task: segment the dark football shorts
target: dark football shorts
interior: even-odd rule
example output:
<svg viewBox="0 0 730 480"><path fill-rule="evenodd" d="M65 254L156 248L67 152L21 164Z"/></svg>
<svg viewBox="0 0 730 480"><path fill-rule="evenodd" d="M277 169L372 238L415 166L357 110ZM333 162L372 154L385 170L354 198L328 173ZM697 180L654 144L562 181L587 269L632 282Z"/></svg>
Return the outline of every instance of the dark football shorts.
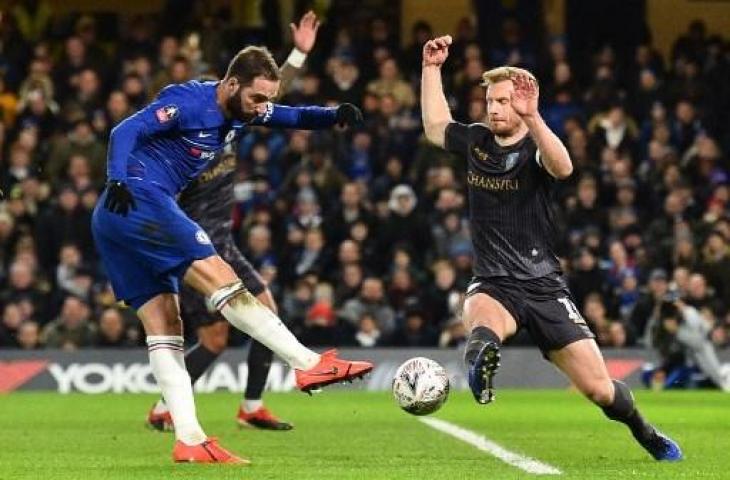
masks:
<svg viewBox="0 0 730 480"><path fill-rule="evenodd" d="M547 359L548 352L560 349L578 340L595 338L576 306L567 287L549 288L539 285L540 281L522 281L506 277L494 277L490 278L474 277L467 288L466 295L468 297L477 293L485 293L503 305L516 321L519 329L525 328Z"/></svg>
<svg viewBox="0 0 730 480"><path fill-rule="evenodd" d="M212 237L213 245L218 253L233 269L250 293L257 296L267 289L264 281L255 269L239 250L230 234L226 234L219 238ZM181 314L183 321L187 328L196 328L224 320L222 316L215 312L209 312L206 305L204 296L186 285L182 285L180 294Z"/></svg>

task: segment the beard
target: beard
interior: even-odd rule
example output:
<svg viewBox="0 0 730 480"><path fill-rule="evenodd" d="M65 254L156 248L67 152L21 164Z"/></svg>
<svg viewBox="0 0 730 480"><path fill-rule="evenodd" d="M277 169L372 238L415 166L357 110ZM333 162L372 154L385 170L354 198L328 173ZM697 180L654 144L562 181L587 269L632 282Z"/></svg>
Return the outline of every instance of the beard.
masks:
<svg viewBox="0 0 730 480"><path fill-rule="evenodd" d="M498 137L509 137L516 133L520 127L520 123L515 121L509 122L504 121L495 123L490 120L488 123L489 124L489 128L494 135Z"/></svg>
<svg viewBox="0 0 730 480"><path fill-rule="evenodd" d="M229 98L226 102L226 108L233 118L240 121L247 122L251 121L257 114L253 112L248 113L244 111L242 106L243 102L242 95L240 87L239 90Z"/></svg>

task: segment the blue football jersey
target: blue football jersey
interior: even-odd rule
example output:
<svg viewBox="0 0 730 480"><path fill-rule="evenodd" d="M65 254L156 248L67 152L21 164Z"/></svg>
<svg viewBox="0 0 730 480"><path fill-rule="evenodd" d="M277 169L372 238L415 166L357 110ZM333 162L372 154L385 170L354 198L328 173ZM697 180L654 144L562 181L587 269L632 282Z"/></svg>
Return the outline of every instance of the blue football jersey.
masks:
<svg viewBox="0 0 730 480"><path fill-rule="evenodd" d="M205 169L207 163L228 144L236 140L247 124L225 117L217 102L216 91L219 82L202 82L193 80L182 84L170 85L163 89L154 101L119 124L112 132L109 146L107 172L110 180L124 181L136 186L155 185L170 195L176 195ZM313 129L331 127L336 123L336 107L290 107L269 103L264 113L254 118L248 125L262 125L275 127Z"/></svg>

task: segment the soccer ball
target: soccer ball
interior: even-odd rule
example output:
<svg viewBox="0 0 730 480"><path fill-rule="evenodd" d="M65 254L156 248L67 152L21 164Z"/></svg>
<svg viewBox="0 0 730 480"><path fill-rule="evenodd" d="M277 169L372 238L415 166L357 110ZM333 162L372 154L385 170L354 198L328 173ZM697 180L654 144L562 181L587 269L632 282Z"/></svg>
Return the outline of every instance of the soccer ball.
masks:
<svg viewBox="0 0 730 480"><path fill-rule="evenodd" d="M422 357L415 357L404 362L397 370L393 379L392 390L395 400L402 409L414 415L428 415L438 410L446 402L449 391L449 380L445 369L438 363L430 359Z"/></svg>

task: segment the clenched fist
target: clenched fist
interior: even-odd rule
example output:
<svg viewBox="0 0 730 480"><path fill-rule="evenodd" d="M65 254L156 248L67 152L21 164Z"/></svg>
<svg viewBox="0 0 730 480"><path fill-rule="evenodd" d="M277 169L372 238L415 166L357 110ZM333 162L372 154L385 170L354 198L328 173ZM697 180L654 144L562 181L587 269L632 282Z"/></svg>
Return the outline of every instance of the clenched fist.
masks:
<svg viewBox="0 0 730 480"><path fill-rule="evenodd" d="M449 35L445 35L428 41L424 44L423 51L423 60L422 65L423 67L430 66L440 67L446 60L448 56L448 49L452 42L452 37Z"/></svg>

